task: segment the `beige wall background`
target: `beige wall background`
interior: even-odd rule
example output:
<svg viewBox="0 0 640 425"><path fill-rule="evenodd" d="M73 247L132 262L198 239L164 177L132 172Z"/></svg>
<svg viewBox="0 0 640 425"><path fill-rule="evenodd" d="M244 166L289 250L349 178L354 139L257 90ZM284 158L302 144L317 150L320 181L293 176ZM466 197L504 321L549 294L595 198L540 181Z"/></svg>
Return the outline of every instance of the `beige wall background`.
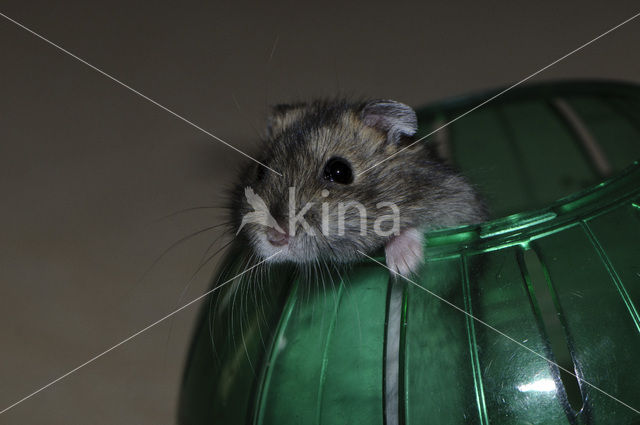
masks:
<svg viewBox="0 0 640 425"><path fill-rule="evenodd" d="M216 232L205 233L174 249L145 276L145 272L162 251L187 234L224 220L218 210L199 210L159 219L180 209L224 203L224 190L245 158L4 19L0 22L0 410L10 405L205 291L216 264L211 264L187 287L187 282ZM0 12L20 22L241 149L251 151L261 131L268 104L338 93L397 99L413 105L517 81L640 11L637 0L548 2L512 1L382 2L242 2L34 1L2 0ZM182 368L197 307L190 308L90 364L0 416L0 424L173 424ZM590 77L640 81L640 18L539 75L536 80Z"/></svg>

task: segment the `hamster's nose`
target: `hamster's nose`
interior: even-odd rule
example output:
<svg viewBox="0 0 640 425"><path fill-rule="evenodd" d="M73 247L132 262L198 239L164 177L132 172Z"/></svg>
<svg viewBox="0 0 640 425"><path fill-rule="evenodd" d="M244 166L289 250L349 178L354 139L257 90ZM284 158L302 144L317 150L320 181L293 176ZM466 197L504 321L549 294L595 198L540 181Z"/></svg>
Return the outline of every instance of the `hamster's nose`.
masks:
<svg viewBox="0 0 640 425"><path fill-rule="evenodd" d="M269 228L266 232L266 236L268 241L274 246L283 246L287 244L290 236L286 233L282 233L274 228Z"/></svg>

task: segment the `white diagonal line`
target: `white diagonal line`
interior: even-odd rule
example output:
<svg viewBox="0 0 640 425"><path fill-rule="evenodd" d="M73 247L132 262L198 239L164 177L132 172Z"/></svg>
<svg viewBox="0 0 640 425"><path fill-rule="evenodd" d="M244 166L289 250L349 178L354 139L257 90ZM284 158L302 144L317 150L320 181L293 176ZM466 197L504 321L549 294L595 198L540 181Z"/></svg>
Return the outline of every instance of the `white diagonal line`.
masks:
<svg viewBox="0 0 640 425"><path fill-rule="evenodd" d="M431 132L408 145L398 151L361 172L357 175L363 174L390 159L409 148L444 128L448 126L481 107L492 101L544 71L591 44L640 16L640 12L639 12L589 41L585 43L566 54L540 69L531 74L514 84L510 86L472 108L444 124Z"/></svg>
<svg viewBox="0 0 640 425"><path fill-rule="evenodd" d="M221 288L225 285L271 259L283 251L279 251L250 267L246 269L237 275L220 284L177 309L152 323L104 351L81 364L40 388L12 404L0 411L0 415L4 413L60 381L84 367L92 363L107 354L152 328L181 311Z"/></svg>
<svg viewBox="0 0 640 425"><path fill-rule="evenodd" d="M435 293L422 286L405 276L398 274L400 276L407 281L464 314L474 320L513 342L540 358L557 367L575 378L614 400L638 414L640 414L640 411L634 408L622 401L589 382L577 376L572 372L533 350L525 345L496 328L471 314ZM393 274L397 274L387 266L361 251L358 250L358 252L379 265L387 269Z"/></svg>
<svg viewBox="0 0 640 425"><path fill-rule="evenodd" d="M130 91L148 101L186 123L221 143L282 177L282 174L230 144L212 133L206 130L167 107L154 100L109 74L93 65L57 44L53 42L31 29L1 12L0 16L11 22L35 36L52 46L75 59Z"/></svg>

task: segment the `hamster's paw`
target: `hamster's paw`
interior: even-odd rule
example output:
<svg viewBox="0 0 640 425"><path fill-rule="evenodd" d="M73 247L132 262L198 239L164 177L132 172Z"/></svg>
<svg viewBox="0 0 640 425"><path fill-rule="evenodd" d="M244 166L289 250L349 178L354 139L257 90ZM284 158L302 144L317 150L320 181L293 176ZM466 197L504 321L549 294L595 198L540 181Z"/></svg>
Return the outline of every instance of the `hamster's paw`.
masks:
<svg viewBox="0 0 640 425"><path fill-rule="evenodd" d="M399 235L395 236L389 240L385 247L385 251L387 267L394 273L409 277L410 274L417 272L423 260L423 239L422 232L415 228L411 228L406 230L401 231Z"/></svg>

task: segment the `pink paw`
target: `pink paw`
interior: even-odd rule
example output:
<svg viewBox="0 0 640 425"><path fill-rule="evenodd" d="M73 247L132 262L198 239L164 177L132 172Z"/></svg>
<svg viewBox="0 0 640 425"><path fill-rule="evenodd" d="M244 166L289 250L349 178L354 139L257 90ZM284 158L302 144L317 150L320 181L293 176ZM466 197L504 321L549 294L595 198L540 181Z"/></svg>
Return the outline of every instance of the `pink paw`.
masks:
<svg viewBox="0 0 640 425"><path fill-rule="evenodd" d="M423 261L423 235L418 229L412 228L399 232L401 233L389 240L385 247L385 251L387 267L393 272L407 277L411 274L417 272Z"/></svg>

